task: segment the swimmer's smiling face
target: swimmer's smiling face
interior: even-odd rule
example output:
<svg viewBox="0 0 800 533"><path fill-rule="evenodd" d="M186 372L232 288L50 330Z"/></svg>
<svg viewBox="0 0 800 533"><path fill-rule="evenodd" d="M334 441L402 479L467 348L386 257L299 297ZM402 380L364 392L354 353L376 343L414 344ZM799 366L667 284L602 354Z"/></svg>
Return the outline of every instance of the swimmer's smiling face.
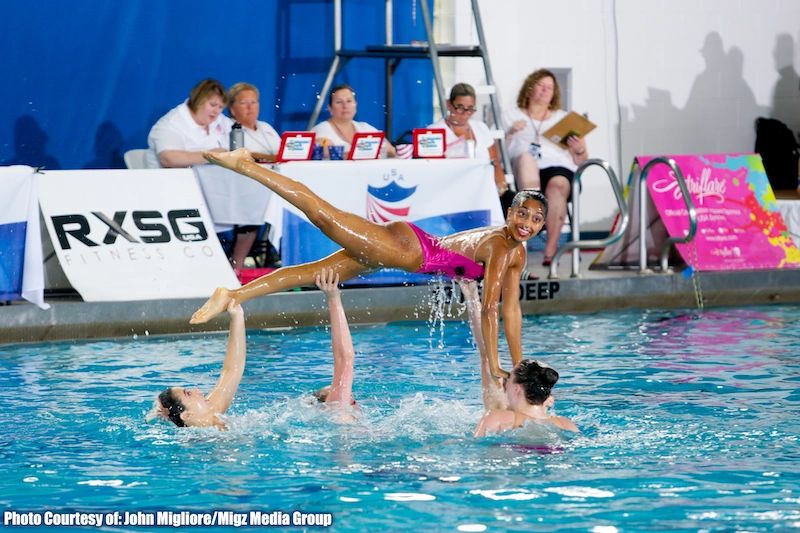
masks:
<svg viewBox="0 0 800 533"><path fill-rule="evenodd" d="M525 242L539 233L544 226L546 214L546 208L541 202L535 199L526 199L521 205L513 206L508 210L507 223L507 228L510 236L515 240L519 242Z"/></svg>

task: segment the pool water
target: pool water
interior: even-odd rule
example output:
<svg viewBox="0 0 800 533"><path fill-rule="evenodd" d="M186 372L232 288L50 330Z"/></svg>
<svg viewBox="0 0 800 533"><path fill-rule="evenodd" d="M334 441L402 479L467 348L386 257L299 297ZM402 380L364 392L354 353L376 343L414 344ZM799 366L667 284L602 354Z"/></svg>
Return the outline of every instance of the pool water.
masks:
<svg viewBox="0 0 800 533"><path fill-rule="evenodd" d="M167 385L195 385L208 392L218 375L227 337L220 335L0 346L0 463L0 503L5 511L108 512L207 511L331 513L333 531L641 531L645 530L762 531L800 529L800 306L770 306L733 309L617 312L604 314L525 317L523 328L525 352L548 363L562 374L555 391L557 412L574 420L583 432L573 437L536 425L499 436L475 440L470 434L482 414L477 356L466 323L451 322L440 332L424 322L354 328L356 355L355 393L364 414L356 425L340 425L307 399L310 392L329 382L331 369L329 334L324 328L248 332L248 366L229 419L231 430L180 429L163 422L142 422L155 394ZM135 530L129 525L104 530Z"/></svg>

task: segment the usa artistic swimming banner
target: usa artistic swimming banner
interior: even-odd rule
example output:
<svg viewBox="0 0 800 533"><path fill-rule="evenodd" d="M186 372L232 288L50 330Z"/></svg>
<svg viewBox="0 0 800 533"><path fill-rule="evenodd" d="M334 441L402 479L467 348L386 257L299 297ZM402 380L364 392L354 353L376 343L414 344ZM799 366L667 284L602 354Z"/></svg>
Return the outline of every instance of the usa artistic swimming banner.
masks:
<svg viewBox="0 0 800 533"><path fill-rule="evenodd" d="M377 223L404 220L412 221L425 231L434 235L442 236L477 227L503 224L504 220L493 178L493 168L485 162L474 160L387 160L369 161L298 162L280 165L279 171L303 183L320 196L342 210L356 214ZM267 218L273 227L272 242L280 238L283 265L290 265L316 260L335 252L341 247L331 241L300 212L277 197L270 205ZM391 283L426 281L430 276L412 275L396 270L385 270L360 279L356 283Z"/></svg>
<svg viewBox="0 0 800 533"><path fill-rule="evenodd" d="M676 245L683 261L695 269L708 271L789 268L800 267L800 252L791 238L766 175L760 156L756 154L714 154L665 156L673 159L683 174L697 212L697 233L692 243ZM655 165L648 171L647 186L652 204L648 209L648 256L656 255L667 236L682 236L688 234L689 222L687 210L673 173L666 165ZM652 160L653 156L636 157L631 175L630 202L632 217L628 235L622 239L616 249L607 249L603 254L606 260L638 258L638 194L639 170Z"/></svg>
<svg viewBox="0 0 800 533"><path fill-rule="evenodd" d="M44 280L37 189L38 176L32 167L25 166L0 167L0 300L17 300L23 298L45 309L50 307L43 302Z"/></svg>
<svg viewBox="0 0 800 533"><path fill-rule="evenodd" d="M218 286L239 287L238 282L216 237L207 209L191 169L159 169L155 170L106 170L50 171L41 177L40 202L43 216L61 267L72 285L86 301L122 301L206 297Z"/></svg>

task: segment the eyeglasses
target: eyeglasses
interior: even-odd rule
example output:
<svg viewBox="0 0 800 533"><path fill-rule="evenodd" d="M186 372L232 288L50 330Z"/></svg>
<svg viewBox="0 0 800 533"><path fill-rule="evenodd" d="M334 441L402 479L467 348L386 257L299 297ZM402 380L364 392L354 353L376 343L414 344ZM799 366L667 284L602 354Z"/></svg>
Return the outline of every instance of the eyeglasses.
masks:
<svg viewBox="0 0 800 533"><path fill-rule="evenodd" d="M477 109L474 107L470 107L468 108L460 104L453 106L454 110L458 113L464 113L471 114L475 113Z"/></svg>

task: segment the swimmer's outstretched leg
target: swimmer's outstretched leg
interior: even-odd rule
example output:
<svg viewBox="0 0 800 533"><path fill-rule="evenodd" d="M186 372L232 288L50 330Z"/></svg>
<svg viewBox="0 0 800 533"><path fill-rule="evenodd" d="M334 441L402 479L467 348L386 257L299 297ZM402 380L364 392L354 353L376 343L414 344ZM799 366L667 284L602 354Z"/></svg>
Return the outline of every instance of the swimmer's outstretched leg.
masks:
<svg viewBox="0 0 800 533"><path fill-rule="evenodd" d="M344 248L355 259L370 266L398 268L413 272L417 270L422 262L422 251L417 238L412 229L406 223L392 223L385 225L373 223L360 216L340 210L317 195L302 183L255 163L249 152L244 148L224 153L204 152L204 157L210 162L227 168L254 179L280 196L304 213L313 224L332 240Z"/></svg>
<svg viewBox="0 0 800 533"><path fill-rule="evenodd" d="M315 262L280 268L252 281L238 289L217 288L207 302L193 314L190 323L195 324L206 322L226 309L230 301L234 300L240 304L256 297L302 286L314 286L316 279L316 274L323 268L330 269L334 274L338 274L341 281L345 281L367 271L371 268L355 260L344 250L340 250L331 255Z"/></svg>

